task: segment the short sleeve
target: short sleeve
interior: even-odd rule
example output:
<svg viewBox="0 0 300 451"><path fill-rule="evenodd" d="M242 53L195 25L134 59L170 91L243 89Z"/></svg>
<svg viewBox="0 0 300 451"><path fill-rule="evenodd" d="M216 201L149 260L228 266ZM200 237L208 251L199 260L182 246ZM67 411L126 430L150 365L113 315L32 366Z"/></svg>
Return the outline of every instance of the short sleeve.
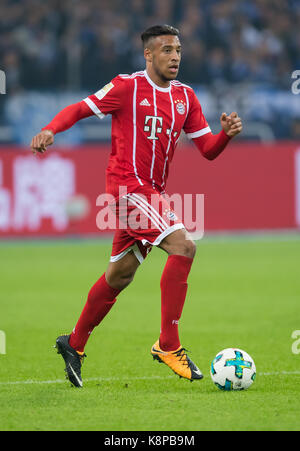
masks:
<svg viewBox="0 0 300 451"><path fill-rule="evenodd" d="M96 115L101 119L108 114L112 114L121 108L124 102L125 95L126 89L125 79L120 76L116 76L113 80L98 91L96 93L89 96L82 100L89 106L89 107L93 112Z"/></svg>
<svg viewBox="0 0 300 451"><path fill-rule="evenodd" d="M192 89L190 97L190 106L186 120L183 127L184 130L187 135L187 137L191 139L199 137L211 132L211 130L206 120L204 115L199 101L194 91Z"/></svg>

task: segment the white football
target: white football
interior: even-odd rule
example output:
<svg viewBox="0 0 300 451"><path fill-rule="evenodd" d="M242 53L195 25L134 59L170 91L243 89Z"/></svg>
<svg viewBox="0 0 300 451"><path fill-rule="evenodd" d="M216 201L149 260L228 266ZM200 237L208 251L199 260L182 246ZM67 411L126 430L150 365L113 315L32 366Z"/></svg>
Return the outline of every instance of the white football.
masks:
<svg viewBox="0 0 300 451"><path fill-rule="evenodd" d="M219 388L226 391L233 390L244 390L249 388L255 380L256 374L256 367L254 361L248 353L238 348L228 348L219 352L213 360L211 364L210 374L215 385Z"/></svg>

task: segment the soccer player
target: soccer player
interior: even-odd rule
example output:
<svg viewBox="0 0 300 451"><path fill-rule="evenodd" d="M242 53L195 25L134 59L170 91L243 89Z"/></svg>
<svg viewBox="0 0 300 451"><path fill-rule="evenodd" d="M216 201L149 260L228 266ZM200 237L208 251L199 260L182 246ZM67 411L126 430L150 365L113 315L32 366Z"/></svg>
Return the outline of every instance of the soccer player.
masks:
<svg viewBox="0 0 300 451"><path fill-rule="evenodd" d="M235 112L229 115L223 113L220 119L222 130L217 134L213 135L204 116L199 102L192 88L176 80L181 60L181 47L178 30L168 25L150 27L141 35L146 63L146 70L127 75L119 75L101 89L83 100L64 109L32 139L31 146L33 152L44 152L54 141L54 135L69 128L81 119L94 115L101 118L108 114L112 114L112 149L106 174L106 192L115 196L114 210L125 226L118 228L114 235L111 258L106 271L89 291L86 303L72 333L57 338L56 345L65 362L67 376L74 386L83 387L81 369L86 343L93 329L103 320L115 303L117 295L132 282L136 271L153 245L166 252L168 256L161 278L161 329L159 338L151 348L153 358L164 363L178 375L192 381L203 377L201 372L188 356L179 339L178 326L186 297L188 276L194 259L196 248L195 244L163 195L166 185L170 163L182 129L207 159L212 160L221 153L231 138L242 131L242 121ZM134 209L138 211L143 227L131 227L129 216ZM119 195L119 186L127 187L125 196ZM124 219L124 202L128 208Z"/></svg>

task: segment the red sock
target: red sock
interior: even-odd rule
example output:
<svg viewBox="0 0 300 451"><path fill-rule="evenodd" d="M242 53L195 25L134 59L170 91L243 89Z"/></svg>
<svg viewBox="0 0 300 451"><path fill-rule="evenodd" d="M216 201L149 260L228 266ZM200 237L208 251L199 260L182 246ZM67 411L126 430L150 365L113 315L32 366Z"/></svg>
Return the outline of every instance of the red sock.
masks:
<svg viewBox="0 0 300 451"><path fill-rule="evenodd" d="M178 349L180 346L180 342L178 332L178 324L183 308L186 296L187 288L187 279L192 265L193 259L188 257L177 255L170 255L164 269L161 280L161 330L159 342L162 350L171 351Z"/></svg>
<svg viewBox="0 0 300 451"><path fill-rule="evenodd" d="M70 337L69 342L70 346L80 352L83 352L87 341L92 331L103 319L108 313L116 301L116 297L120 291L110 287L106 281L105 274L103 274L101 278L96 282L89 292L86 304L76 325Z"/></svg>

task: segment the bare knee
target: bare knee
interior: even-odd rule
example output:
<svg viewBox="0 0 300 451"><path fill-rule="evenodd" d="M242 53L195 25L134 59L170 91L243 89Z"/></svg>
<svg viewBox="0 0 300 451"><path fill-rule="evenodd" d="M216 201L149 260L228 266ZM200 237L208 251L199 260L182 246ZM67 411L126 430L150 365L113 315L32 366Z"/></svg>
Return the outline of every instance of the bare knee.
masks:
<svg viewBox="0 0 300 451"><path fill-rule="evenodd" d="M113 288L121 291L122 290L124 289L133 281L134 277L134 273L120 273L122 274L114 273L107 273L106 271L106 280L109 285Z"/></svg>
<svg viewBox="0 0 300 451"><path fill-rule="evenodd" d="M196 253L196 247L195 243L191 240L185 240L181 242L180 242L173 246L170 252L168 253L171 255L173 254L185 256L193 259Z"/></svg>
<svg viewBox="0 0 300 451"><path fill-rule="evenodd" d="M194 258L196 251L196 246L194 242L190 237L188 233L183 229L174 232L165 238L162 242L160 246L163 249L170 255L180 255L185 256L190 258Z"/></svg>
<svg viewBox="0 0 300 451"><path fill-rule="evenodd" d="M188 242L187 240L188 246L188 248L186 249L187 255L185 255L191 258L194 258L196 253L196 248L197 250L195 242L191 240L189 240Z"/></svg>

